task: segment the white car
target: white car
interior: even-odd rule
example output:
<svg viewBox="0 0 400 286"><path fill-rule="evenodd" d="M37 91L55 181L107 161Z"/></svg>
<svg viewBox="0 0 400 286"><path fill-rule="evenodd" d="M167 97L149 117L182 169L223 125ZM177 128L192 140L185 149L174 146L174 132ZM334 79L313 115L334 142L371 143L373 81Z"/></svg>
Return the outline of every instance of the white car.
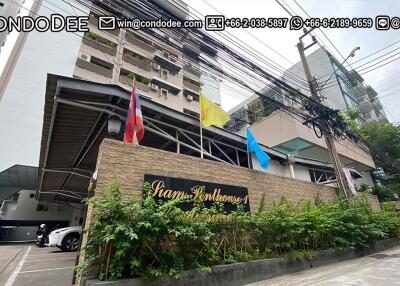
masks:
<svg viewBox="0 0 400 286"><path fill-rule="evenodd" d="M82 227L80 226L71 226L73 227L68 227L55 230L51 232L48 236L49 240L48 246L54 246L58 247L64 251L76 251L78 248L80 239L80 235L82 231Z"/></svg>

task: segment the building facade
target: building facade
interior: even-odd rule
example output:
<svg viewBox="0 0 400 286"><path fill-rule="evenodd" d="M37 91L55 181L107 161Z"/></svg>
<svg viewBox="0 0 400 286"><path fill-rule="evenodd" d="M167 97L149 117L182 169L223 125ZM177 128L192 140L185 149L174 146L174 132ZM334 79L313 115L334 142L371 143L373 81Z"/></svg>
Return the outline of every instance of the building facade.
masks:
<svg viewBox="0 0 400 286"><path fill-rule="evenodd" d="M321 47L307 56L307 60L312 74L317 82L317 88L324 104L334 109L344 111L352 109L360 112L359 123L363 124L370 122L387 122L386 114L376 92L372 87L365 84L363 78L354 70L349 70L340 63L336 58L323 48ZM290 75L294 75L299 77L306 81L304 70L300 61L285 72L282 79L287 81ZM299 87L300 91L305 94L311 96L310 92L303 88Z"/></svg>

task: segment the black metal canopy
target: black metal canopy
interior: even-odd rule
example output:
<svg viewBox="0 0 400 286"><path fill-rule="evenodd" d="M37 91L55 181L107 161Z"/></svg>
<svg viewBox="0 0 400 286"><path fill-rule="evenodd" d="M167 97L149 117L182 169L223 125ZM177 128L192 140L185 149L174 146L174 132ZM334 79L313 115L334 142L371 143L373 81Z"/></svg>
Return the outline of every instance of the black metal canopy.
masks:
<svg viewBox="0 0 400 286"><path fill-rule="evenodd" d="M95 170L99 146L104 138L112 138L107 129L108 119L117 117L124 123L127 112L131 92L119 86L103 84L55 75L48 73L46 90L38 178L37 198L42 201L51 201L78 202L87 197L87 190L91 176ZM199 138L199 119L169 108L141 95L141 104L145 127L145 136L141 145L199 157L200 153ZM205 159L220 161L247 167L246 138L223 129L212 126L203 130ZM332 170L331 164L323 162L299 157L295 157L296 164L300 164L328 170ZM262 147L272 159L282 162L286 162L288 158L285 153L263 146ZM123 134L123 127L120 133L113 138L121 141Z"/></svg>

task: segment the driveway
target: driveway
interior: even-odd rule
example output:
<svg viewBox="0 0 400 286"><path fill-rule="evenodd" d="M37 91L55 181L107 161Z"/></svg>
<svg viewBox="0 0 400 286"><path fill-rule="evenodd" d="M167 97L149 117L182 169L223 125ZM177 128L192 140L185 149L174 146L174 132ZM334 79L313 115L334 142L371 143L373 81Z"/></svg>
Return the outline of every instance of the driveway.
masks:
<svg viewBox="0 0 400 286"><path fill-rule="evenodd" d="M64 286L71 285L73 272L73 268L75 264L76 252L69 253L65 252L61 252L58 248L47 247L43 248L38 248L33 245L0 245L0 285L11 286Z"/></svg>

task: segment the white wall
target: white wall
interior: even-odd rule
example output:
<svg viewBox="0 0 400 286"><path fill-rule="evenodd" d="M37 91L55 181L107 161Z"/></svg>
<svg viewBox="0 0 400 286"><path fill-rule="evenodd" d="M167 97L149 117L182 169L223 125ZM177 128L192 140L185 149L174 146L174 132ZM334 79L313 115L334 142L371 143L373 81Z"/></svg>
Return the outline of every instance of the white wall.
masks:
<svg viewBox="0 0 400 286"><path fill-rule="evenodd" d="M28 36L7 87L0 103L0 132L3 136L0 141L0 171L5 169L15 164L20 164L36 166L38 165L42 127L44 101L47 73L53 73L72 77L82 38L72 33L63 32L55 33L49 32L41 33L33 31ZM57 5L74 15L69 4L59 0ZM53 12L42 6L39 10L39 15L49 15ZM64 13L59 9L49 6L60 14Z"/></svg>
<svg viewBox="0 0 400 286"><path fill-rule="evenodd" d="M78 210L71 207L58 204L49 204L48 211L37 211L37 201L34 196L36 193L36 191L30 190L24 190L20 191L17 204L15 209L6 209L6 211L0 218L2 220L57 220L70 221L70 225L76 225L76 216L78 223L81 216L82 216L82 212ZM30 194L34 194L32 198L30 198Z"/></svg>
<svg viewBox="0 0 400 286"><path fill-rule="evenodd" d="M252 161L253 169L256 170L266 172L273 174L280 176L287 177L291 178L289 167L288 165L281 165L280 162L274 160L270 160L269 163L269 169L266 171L260 166L259 162L255 156L256 155L252 154ZM311 178L310 177L308 168L304 166L295 164L293 167L294 167L295 178L297 179L306 181L311 182Z"/></svg>
<svg viewBox="0 0 400 286"><path fill-rule="evenodd" d="M368 172L361 172L364 177L354 180L354 183L357 188L362 187L360 186L365 185L369 186L374 187L374 183L370 173Z"/></svg>
<svg viewBox="0 0 400 286"><path fill-rule="evenodd" d="M325 75L329 75L333 73L333 68L329 58L324 50L321 48L316 50L307 56L307 60L309 65L312 76L316 77L319 82L323 83L330 77ZM334 84L333 86L325 89L324 94L328 99L323 101L323 103L332 108L337 109L342 108L346 109L345 102L340 89L338 85ZM301 78L306 81L306 79L301 61L290 68L284 74L284 79L294 82L293 81L294 74L301 77ZM336 77L332 75L332 77L327 84L327 86L337 83ZM309 91L308 91L303 88L299 90L304 94L311 95ZM319 80L322 76L326 76Z"/></svg>

